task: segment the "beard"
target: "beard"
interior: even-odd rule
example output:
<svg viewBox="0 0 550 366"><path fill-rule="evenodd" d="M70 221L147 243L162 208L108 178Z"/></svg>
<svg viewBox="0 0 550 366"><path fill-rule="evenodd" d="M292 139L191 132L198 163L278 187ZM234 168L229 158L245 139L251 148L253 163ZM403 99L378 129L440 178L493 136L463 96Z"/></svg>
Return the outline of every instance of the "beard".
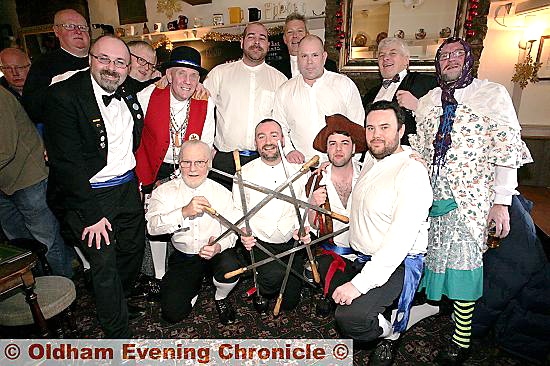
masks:
<svg viewBox="0 0 550 366"><path fill-rule="evenodd" d="M121 76L118 72L105 69L99 72L99 80L96 79L96 82L106 91L110 93L115 92L118 86L122 85ZM114 78L116 79L105 78L110 77Z"/></svg>
<svg viewBox="0 0 550 366"><path fill-rule="evenodd" d="M394 140L388 142L384 142L384 145L380 148L377 147L375 148L372 147L372 140L367 143L369 151L376 159L380 160L394 153L398 149L400 145L399 137L398 134Z"/></svg>
<svg viewBox="0 0 550 366"><path fill-rule="evenodd" d="M257 45L253 45L253 46L248 47L244 52L248 58L254 61L260 61L264 60L267 53L261 46ZM257 52L259 52L259 55L257 55Z"/></svg>
<svg viewBox="0 0 550 366"><path fill-rule="evenodd" d="M260 151L260 155L264 160L272 162L279 160L281 156L278 148L277 145L271 144L267 144L269 145L264 145ZM275 148L271 150L266 150L266 148Z"/></svg>

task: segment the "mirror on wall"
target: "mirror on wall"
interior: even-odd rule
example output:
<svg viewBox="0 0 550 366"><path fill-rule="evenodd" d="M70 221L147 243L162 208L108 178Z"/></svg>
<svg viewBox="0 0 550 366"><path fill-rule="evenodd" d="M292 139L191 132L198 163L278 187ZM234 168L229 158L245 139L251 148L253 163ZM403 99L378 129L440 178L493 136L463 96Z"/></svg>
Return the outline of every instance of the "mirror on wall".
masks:
<svg viewBox="0 0 550 366"><path fill-rule="evenodd" d="M402 38L407 44L411 54L409 69L419 71L435 71L434 58L439 45L447 38L452 35L461 35L461 31L467 0L343 0L343 15L345 40L340 52L340 71L378 71L377 60L377 46L381 39L389 36Z"/></svg>

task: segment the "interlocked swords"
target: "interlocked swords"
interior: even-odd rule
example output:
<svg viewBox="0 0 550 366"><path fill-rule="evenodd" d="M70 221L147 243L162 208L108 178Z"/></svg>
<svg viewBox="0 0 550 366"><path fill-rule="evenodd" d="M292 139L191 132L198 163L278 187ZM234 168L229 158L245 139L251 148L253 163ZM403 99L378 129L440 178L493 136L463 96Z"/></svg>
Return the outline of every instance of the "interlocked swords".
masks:
<svg viewBox="0 0 550 366"><path fill-rule="evenodd" d="M304 174L309 171L310 167L316 166L319 160L319 156L316 155L309 161L304 164L297 172L293 174L289 177L280 185L275 189L276 192L280 192L284 190L291 183L296 180ZM259 202L256 206L249 210L247 214L242 217L234 223L235 226L240 224L247 218L249 218L256 214L259 210L275 197L274 195L268 195ZM215 243L223 238L232 231L232 229L228 229L215 239L213 243Z"/></svg>
<svg viewBox="0 0 550 366"><path fill-rule="evenodd" d="M226 218L217 212L214 208L210 207L205 207L204 210L217 220L223 225L229 228L229 231L233 231L239 235L244 236L248 236L248 234L244 233L241 229ZM266 248L257 241L256 246L263 252L271 258L266 258L268 259L275 260L283 267L287 268L287 264L279 258L278 258ZM316 288L316 286L310 283L308 279L298 272L291 268L292 273L299 277L312 287ZM213 245L217 241L213 241L208 245Z"/></svg>

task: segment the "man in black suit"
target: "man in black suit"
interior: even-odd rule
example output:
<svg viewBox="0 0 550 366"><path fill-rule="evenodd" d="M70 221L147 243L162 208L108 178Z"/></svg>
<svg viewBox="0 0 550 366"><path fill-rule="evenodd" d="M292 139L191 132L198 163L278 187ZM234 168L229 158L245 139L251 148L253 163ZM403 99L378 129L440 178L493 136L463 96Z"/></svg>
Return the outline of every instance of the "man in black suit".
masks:
<svg viewBox="0 0 550 366"><path fill-rule="evenodd" d="M298 46L302 38L309 34L307 27L306 21L304 16L298 13L292 13L286 17L283 32L283 40L289 52L289 57L279 60L271 62L270 65L280 71L289 79L300 74L297 64L297 60ZM327 58L324 66L327 71L338 72L338 68L335 62Z"/></svg>
<svg viewBox="0 0 550 366"><path fill-rule="evenodd" d="M107 338L127 338L131 336L128 326L128 319L135 311L128 307L125 299L140 268L143 254L145 229L143 209L134 172L135 163L134 152L138 145L143 122L143 113L135 95L128 93L122 85L129 73L130 54L126 45L119 39L112 36L103 36L98 39L90 51L90 69L78 72L67 80L55 84L49 88L49 97L45 106L45 139L50 165L48 195L49 202L64 226L64 234L77 243L90 263L98 317Z"/></svg>
<svg viewBox="0 0 550 366"><path fill-rule="evenodd" d="M413 113L416 109L418 104L418 99L437 86L436 76L408 71L410 55L409 50L401 38L385 38L378 44L378 64L380 73L383 79L379 84L369 90L363 98L363 106L365 107L369 104L381 100L394 101L398 102L405 114L405 133L401 140L401 144L405 145L409 145L408 134L416 134L416 123Z"/></svg>

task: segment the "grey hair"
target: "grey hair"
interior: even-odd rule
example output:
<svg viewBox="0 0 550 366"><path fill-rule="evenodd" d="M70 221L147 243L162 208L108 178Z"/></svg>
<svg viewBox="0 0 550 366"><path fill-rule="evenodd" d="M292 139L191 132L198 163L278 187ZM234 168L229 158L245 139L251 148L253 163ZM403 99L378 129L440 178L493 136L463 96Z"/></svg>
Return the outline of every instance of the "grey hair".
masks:
<svg viewBox="0 0 550 366"><path fill-rule="evenodd" d="M378 52L380 53L381 49L389 47L392 45L396 46L397 49L401 51L401 54L407 57L410 57L410 52L407 46L403 40L399 38L393 37L389 37L382 40L381 40L378 46Z"/></svg>

